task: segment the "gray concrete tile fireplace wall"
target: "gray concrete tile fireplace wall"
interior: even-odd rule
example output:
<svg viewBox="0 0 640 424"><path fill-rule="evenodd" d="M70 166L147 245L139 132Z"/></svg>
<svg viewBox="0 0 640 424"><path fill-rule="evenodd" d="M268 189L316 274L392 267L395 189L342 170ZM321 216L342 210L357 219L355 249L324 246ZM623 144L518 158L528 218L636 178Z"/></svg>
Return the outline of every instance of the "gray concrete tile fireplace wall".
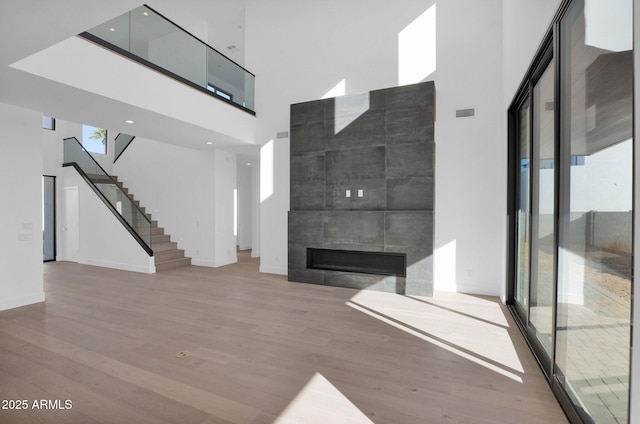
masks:
<svg viewBox="0 0 640 424"><path fill-rule="evenodd" d="M313 101L291 105L290 152L290 206L288 232L289 254L288 281L385 291L413 295L431 296L433 291L433 230L435 143L434 139L435 87L432 81L417 84L373 91L367 93ZM307 269L307 248L406 253L406 277L311 269Z"/></svg>

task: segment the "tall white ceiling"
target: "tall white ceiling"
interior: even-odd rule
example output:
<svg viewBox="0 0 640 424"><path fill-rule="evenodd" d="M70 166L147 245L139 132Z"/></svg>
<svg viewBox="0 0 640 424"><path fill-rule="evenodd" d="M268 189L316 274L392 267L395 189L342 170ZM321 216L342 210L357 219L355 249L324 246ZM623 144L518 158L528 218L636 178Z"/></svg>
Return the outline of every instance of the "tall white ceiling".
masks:
<svg viewBox="0 0 640 424"><path fill-rule="evenodd" d="M137 7L142 4L131 0L90 1L84 0L67 0L63 2L54 2L47 0L2 0L0 4L0 102L40 111L48 115L73 122L86 123L153 139L200 148L206 139L229 147L230 140L211 130L211 126L196 125L192 122L133 105L77 87L16 69L9 67L14 63L55 45L80 33ZM200 38L205 38L210 45L240 64L244 64L244 16L245 0L186 0L179 2L172 0L155 0L147 2L149 6ZM133 130L123 122L122 115L139 117ZM226 48L234 44L238 51L232 52ZM212 97L211 102L222 103ZM79 64L84 57L77 57Z"/></svg>

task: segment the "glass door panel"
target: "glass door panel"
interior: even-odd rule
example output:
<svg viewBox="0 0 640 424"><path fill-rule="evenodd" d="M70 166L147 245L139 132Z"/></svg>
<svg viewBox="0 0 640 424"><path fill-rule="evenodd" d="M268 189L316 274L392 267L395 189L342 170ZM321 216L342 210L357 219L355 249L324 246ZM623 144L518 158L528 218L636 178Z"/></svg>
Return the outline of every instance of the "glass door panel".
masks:
<svg viewBox="0 0 640 424"><path fill-rule="evenodd" d="M633 181L632 98L632 1L600 2L578 0L571 4L560 25L561 89L562 145L560 191L561 197L558 268L558 294L556 340L556 378L585 420L600 423L628 423L631 292Z"/></svg>
<svg viewBox="0 0 640 424"><path fill-rule="evenodd" d="M531 170L530 125L530 100L528 96L518 110L518 146L519 154L518 158L517 185L518 195L516 209L516 238L516 279L515 296L516 304L520 307L519 312L524 315L525 323L528 314L529 292L530 264L530 177Z"/></svg>
<svg viewBox="0 0 640 424"><path fill-rule="evenodd" d="M42 200L42 212L43 218L42 222L43 240L43 262L54 261L56 256L55 241L55 227L56 223L55 218L55 188L56 176L43 176L42 179L43 189Z"/></svg>
<svg viewBox="0 0 640 424"><path fill-rule="evenodd" d="M530 296L529 331L537 340L544 350L545 358L549 361L552 355L555 266L555 175L556 169L554 99L555 63L552 59L533 89L533 137L532 188L534 193L532 207L534 212L532 216L532 236Z"/></svg>

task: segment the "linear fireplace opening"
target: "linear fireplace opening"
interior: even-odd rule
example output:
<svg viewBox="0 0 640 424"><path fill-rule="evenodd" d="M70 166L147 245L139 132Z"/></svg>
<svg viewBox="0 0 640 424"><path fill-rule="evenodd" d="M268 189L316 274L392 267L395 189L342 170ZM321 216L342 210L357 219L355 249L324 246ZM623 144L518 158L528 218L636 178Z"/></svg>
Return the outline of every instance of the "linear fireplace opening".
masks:
<svg viewBox="0 0 640 424"><path fill-rule="evenodd" d="M311 248L307 248L307 269L316 269L384 275L406 277L406 254L401 253L383 252L357 251Z"/></svg>

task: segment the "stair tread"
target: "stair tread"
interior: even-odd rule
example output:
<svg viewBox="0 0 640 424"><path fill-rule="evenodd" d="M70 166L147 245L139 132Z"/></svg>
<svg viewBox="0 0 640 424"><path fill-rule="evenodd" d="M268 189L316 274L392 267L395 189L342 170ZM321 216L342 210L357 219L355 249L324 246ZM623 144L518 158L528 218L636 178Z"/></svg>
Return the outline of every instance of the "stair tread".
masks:
<svg viewBox="0 0 640 424"><path fill-rule="evenodd" d="M156 263L156 271L162 271L182 267L191 266L191 258L187 257L176 259L173 260Z"/></svg>
<svg viewBox="0 0 640 424"><path fill-rule="evenodd" d="M167 256L168 254L175 253L180 253L184 254L184 250L182 249L176 249L178 248L174 249L163 251L156 252L154 252L154 256L162 255Z"/></svg>
<svg viewBox="0 0 640 424"><path fill-rule="evenodd" d="M193 258L187 257L186 256L184 257L177 258L161 261L156 263L156 265L183 261L187 260L189 261Z"/></svg>
<svg viewBox="0 0 640 424"><path fill-rule="evenodd" d="M152 245L153 251L157 253L161 253L169 251L178 250L177 247L177 242L166 241L158 242L154 243L152 239Z"/></svg>

